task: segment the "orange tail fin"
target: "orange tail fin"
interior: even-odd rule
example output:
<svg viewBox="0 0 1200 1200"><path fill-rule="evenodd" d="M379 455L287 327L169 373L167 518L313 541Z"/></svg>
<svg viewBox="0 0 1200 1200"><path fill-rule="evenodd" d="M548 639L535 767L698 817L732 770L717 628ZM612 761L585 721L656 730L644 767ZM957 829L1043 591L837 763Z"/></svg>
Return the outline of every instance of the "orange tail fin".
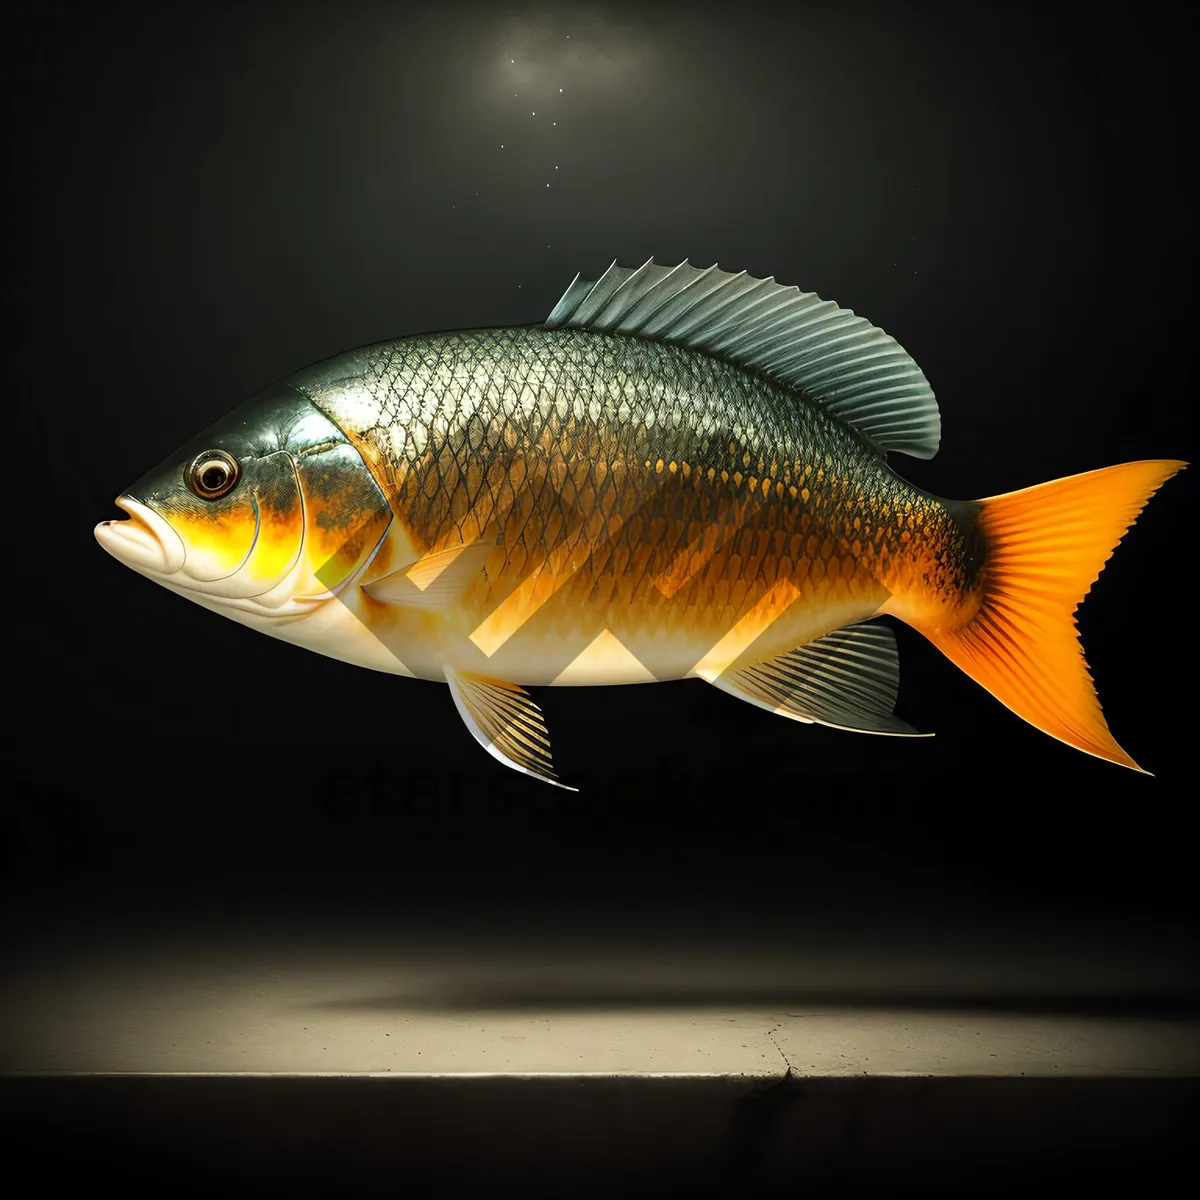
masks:
<svg viewBox="0 0 1200 1200"><path fill-rule="evenodd" d="M1046 733L1082 751L1132 769L1142 770L1114 739L1103 716L1078 636L1074 613L1120 541L1157 488L1188 464L1178 461L1139 461L1084 473L979 501L978 527L983 536L985 552L978 609L963 625L921 631L965 672L1020 717Z"/></svg>

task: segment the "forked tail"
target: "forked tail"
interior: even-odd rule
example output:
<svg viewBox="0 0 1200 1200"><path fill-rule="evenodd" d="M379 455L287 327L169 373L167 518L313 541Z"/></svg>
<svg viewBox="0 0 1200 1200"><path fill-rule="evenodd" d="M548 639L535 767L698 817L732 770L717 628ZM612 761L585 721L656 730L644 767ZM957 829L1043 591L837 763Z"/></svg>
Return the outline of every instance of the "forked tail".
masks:
<svg viewBox="0 0 1200 1200"><path fill-rule="evenodd" d="M965 672L1020 717L1046 733L1089 754L1137 770L1142 770L1114 739L1103 716L1079 639L1074 613L1120 541L1157 488L1188 464L1178 461L1156 460L1129 463L1076 475L979 501L978 527L985 548L979 588L960 620L920 630Z"/></svg>

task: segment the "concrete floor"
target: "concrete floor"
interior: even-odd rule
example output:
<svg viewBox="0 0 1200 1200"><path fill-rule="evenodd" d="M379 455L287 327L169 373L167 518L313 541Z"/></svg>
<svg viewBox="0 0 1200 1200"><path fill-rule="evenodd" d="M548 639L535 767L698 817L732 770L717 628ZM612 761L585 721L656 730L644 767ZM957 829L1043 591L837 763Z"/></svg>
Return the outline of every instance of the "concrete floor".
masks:
<svg viewBox="0 0 1200 1200"><path fill-rule="evenodd" d="M852 1180L961 1187L986 1177L1009 1188L1055 1176L1135 1179L1140 1164L1184 1153L1200 1074L1200 1022L1184 1006L1140 1001L1128 983L1156 981L1120 953L1048 955L1045 947L901 947L868 955L861 946L755 946L696 936L672 947L650 937L608 945L559 939L348 937L229 928L36 940L11 956L0 1007L0 1125L42 1164L66 1144L63 1185L139 1169L155 1187L173 1186L179 1171L220 1169L299 1185L320 1172L332 1188L385 1175L472 1187L499 1180L519 1187L533 1173L563 1189L697 1187L716 1179L724 1195L768 1185Z"/></svg>
<svg viewBox="0 0 1200 1200"><path fill-rule="evenodd" d="M315 931L308 937L233 930L48 941L8 960L8 985L0 998L0 1072L222 1074L573 1075L796 1076L1189 1076L1200 1073L1200 1039L1196 1022L1113 994L1121 963L1080 954L1056 968L1029 949L970 954L949 946L937 972L930 951L867 960L863 949L808 947L791 955L701 938L685 946L574 944L565 940L364 937L351 942Z"/></svg>
<svg viewBox="0 0 1200 1200"><path fill-rule="evenodd" d="M418 973L345 968L332 979L319 966L261 973L174 970L162 966L125 973L23 980L6 1006L5 1072L198 1074L611 1075L731 1075L775 1080L790 1071L799 1076L1188 1076L1200 1073L1200 1040L1197 1022L1159 1017L989 1011L966 1009L744 1005L638 1007L637 1003L587 1011L541 1007L514 1011L439 1009L405 1001L419 981Z"/></svg>

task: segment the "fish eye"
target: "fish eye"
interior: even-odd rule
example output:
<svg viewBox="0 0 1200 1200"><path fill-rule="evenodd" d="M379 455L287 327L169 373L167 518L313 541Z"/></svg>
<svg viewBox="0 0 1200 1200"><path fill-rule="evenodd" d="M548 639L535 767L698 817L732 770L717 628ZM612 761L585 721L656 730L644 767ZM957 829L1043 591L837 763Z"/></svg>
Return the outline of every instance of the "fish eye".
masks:
<svg viewBox="0 0 1200 1200"><path fill-rule="evenodd" d="M235 486L240 472L237 460L223 450L206 451L195 458L187 469L186 478L188 485L193 492L203 499L210 500L223 496Z"/></svg>

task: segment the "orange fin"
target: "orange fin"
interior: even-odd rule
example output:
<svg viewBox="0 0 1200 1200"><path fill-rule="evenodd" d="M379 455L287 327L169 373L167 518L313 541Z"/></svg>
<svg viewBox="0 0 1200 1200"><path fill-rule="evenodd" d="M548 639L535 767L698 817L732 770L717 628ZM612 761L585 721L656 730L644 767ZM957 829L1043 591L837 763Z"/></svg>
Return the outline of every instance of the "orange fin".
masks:
<svg viewBox="0 0 1200 1200"><path fill-rule="evenodd" d="M1120 541L1156 489L1188 464L1178 461L1156 460L1134 462L1080 474L979 501L978 527L986 544L978 608L964 624L920 630L966 673L1020 717L1051 736L1098 758L1143 771L1114 739L1103 716L1079 640L1074 613Z"/></svg>

